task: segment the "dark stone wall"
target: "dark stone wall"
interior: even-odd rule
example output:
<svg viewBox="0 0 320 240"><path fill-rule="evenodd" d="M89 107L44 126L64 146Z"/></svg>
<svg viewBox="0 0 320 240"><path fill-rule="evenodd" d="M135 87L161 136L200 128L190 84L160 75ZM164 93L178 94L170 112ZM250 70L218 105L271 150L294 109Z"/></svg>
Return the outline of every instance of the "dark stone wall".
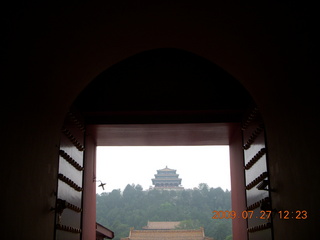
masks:
<svg viewBox="0 0 320 240"><path fill-rule="evenodd" d="M179 2L163 1L158 4L150 1L106 2L102 1L69 3L48 1L27 3L15 1L12 5L2 7L3 14L1 47L3 63L1 67L1 128L2 164L0 178L2 193L1 204L5 221L2 236L15 239L53 239L54 214L48 210L54 205L57 177L58 149L61 126L68 109L83 89L98 75L115 64L136 54L149 50L161 48L173 48L185 50L202 57L221 67L245 87L259 107L265 122L269 153L271 183L275 190L273 194L274 207L280 210L307 210L309 214L308 220L275 220L274 234L276 239L303 239L317 234L319 210L316 198L318 191L317 179L319 168L317 142L319 134L319 88L316 81L318 64L314 38L316 18L312 6L300 3L227 3L183 1Z"/></svg>

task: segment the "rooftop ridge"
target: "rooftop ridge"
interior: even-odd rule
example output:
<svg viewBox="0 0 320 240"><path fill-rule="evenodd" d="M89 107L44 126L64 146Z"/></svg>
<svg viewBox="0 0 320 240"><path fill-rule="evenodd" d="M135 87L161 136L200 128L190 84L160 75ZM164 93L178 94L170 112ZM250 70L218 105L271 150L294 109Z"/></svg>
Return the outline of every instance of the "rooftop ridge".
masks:
<svg viewBox="0 0 320 240"><path fill-rule="evenodd" d="M171 231L169 232L174 231L193 231L202 232L202 228L198 228L196 229L132 229L133 232L143 231L141 232L150 231L158 231L162 232Z"/></svg>

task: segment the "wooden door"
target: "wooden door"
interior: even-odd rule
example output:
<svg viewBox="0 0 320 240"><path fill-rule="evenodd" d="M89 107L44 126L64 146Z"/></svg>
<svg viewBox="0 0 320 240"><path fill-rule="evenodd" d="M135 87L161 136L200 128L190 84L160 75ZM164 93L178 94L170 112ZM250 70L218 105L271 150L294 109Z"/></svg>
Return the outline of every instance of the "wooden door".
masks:
<svg viewBox="0 0 320 240"><path fill-rule="evenodd" d="M247 116L242 125L244 160L246 199L246 211L241 212L241 217L247 219L247 224L248 240L269 240L273 239L272 226L272 220L273 214L272 212L270 190L267 155L267 150L264 127L262 119L258 109L254 108Z"/></svg>
<svg viewBox="0 0 320 240"><path fill-rule="evenodd" d="M66 118L62 129L59 152L59 162L57 194L56 205L55 210L56 214L55 227L55 240L81 240L82 204L83 181L84 147L84 126L79 119L81 118L73 112L69 112Z"/></svg>

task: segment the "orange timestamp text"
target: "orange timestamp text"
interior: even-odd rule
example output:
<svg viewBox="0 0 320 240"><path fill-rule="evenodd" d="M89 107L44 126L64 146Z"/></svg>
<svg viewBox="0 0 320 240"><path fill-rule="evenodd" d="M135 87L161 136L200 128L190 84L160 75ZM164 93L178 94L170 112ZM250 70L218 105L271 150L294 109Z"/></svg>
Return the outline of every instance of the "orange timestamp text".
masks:
<svg viewBox="0 0 320 240"><path fill-rule="evenodd" d="M254 214L254 211L243 211L240 213L235 212L237 211L212 211L213 214L212 219L233 219L238 218L247 219L256 218L265 219L269 219L271 216L272 211L260 211L260 215Z"/></svg>
<svg viewBox="0 0 320 240"><path fill-rule="evenodd" d="M259 219L267 219L271 218L272 214L272 210L265 210L257 211L249 210L247 211L243 211L239 213L235 211L212 211L213 214L212 219L234 219L236 218L241 219L239 218L246 219L250 219L254 218ZM281 219L307 219L308 215L306 210L302 210L290 211L284 210L286 211L281 211L275 212L279 217Z"/></svg>

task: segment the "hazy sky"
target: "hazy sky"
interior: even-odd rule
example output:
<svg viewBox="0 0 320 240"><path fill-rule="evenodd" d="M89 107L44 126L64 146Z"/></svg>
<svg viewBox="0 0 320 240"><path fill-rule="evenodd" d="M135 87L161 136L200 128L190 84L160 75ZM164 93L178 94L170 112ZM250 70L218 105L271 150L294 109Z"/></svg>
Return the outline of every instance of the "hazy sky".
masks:
<svg viewBox="0 0 320 240"><path fill-rule="evenodd" d="M206 183L211 187L220 187L224 190L230 190L230 177L229 150L229 146L175 146L165 147L161 146L151 147L123 147L118 146L114 147L97 147L97 166L96 179L106 183L105 190L98 186L100 182L97 182L97 193L110 192L114 189L119 189L123 190L127 184L140 184L145 190L152 186L152 179L158 170L166 167L177 170L177 173L182 180L181 185L185 188L192 188L196 187L201 183Z"/></svg>

